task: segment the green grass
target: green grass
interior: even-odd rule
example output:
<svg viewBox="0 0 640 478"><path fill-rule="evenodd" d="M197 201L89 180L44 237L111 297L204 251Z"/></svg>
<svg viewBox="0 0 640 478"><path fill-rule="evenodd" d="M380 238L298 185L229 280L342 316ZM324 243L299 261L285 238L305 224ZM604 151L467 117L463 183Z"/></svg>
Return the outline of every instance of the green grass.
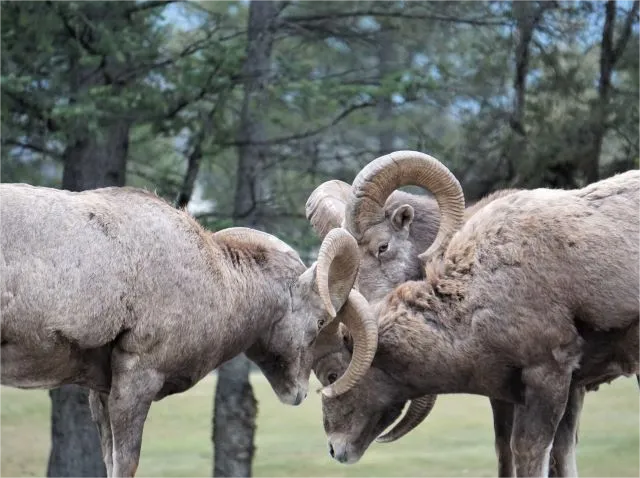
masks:
<svg viewBox="0 0 640 478"><path fill-rule="evenodd" d="M415 431L395 444L373 444L360 462L354 465L342 465L329 458L322 425L319 396L313 392L300 408L281 405L261 375L253 375L252 380L259 405L256 453L254 467L254 476L496 476L490 408L487 398L463 395L441 396L429 419ZM212 462L211 430L214 378L210 376L188 392L167 398L153 405L145 429L141 461L137 476L211 476ZM639 476L639 395L635 379L620 379L596 392L588 394L582 416L578 461L580 476ZM50 410L48 394L44 391L25 391L4 387L0 390L1 404L1 476L44 476L50 443L49 416Z"/></svg>

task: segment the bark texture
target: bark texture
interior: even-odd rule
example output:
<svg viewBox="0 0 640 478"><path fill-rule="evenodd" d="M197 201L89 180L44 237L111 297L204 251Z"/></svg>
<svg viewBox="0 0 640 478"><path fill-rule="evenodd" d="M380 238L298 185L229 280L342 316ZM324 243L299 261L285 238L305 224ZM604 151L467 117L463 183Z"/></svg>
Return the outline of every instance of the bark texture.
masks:
<svg viewBox="0 0 640 478"><path fill-rule="evenodd" d="M611 80L615 65L623 51L631 35L633 24L637 19L639 3L635 2L626 17L618 40L614 40L616 13L616 0L609 0L605 6L605 17L601 41L600 62L600 75L598 85L598 96L593 106L588 135L590 139L584 162L584 175L588 183L597 181L599 177L600 156L602 148L602 144L608 128L607 121L611 92Z"/></svg>

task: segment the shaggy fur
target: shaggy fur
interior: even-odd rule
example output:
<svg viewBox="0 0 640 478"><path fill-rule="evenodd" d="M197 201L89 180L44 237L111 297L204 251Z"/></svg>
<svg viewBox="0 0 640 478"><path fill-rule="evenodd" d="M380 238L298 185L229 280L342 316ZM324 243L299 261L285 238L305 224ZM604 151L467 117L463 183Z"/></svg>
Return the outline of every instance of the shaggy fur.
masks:
<svg viewBox="0 0 640 478"><path fill-rule="evenodd" d="M110 476L132 476L138 461L143 424L151 401L186 390L219 365L244 351L258 365L283 403L299 404L306 396L312 361L311 345L317 335L318 322L328 317L315 287L315 266L308 270L293 249L260 246L234 238L222 238L204 231L193 218L152 194L131 188L108 188L77 193L19 184L0 184L1 218L0 247L2 384L25 388L50 388L73 383L91 388L91 408L102 434L104 456Z"/></svg>
<svg viewBox="0 0 640 478"><path fill-rule="evenodd" d="M581 403L576 403L575 396L582 387L594 387L622 375L638 373L638 253L640 172L631 171L575 191L547 190L520 191L492 201L473 215L453 237L442 257L427 265L428 280L404 283L387 296L379 310L379 346L372 368L360 384L342 397L323 399L324 424L335 458L347 463L357 461L375 437L398 417L406 401L429 394L452 393L478 393L511 405L511 446L518 476L547 475L550 449L557 431L576 421ZM313 366L317 376L324 384L329 374L339 374L349 356L348 346L337 346L335 351ZM576 473L575 464L564 463L558 472L563 475Z"/></svg>
<svg viewBox="0 0 640 478"><path fill-rule="evenodd" d="M423 279L424 269L418 256L432 244L438 232L440 217L438 204L431 195L417 195L395 190L385 202L383 221L368 228L359 243L361 254L361 266L356 283L359 291L375 306L379 304L383 297L395 287L407 281ZM323 184L312 193L307 202L306 214L320 235L336 225L326 224L322 221L343 223L345 202L348 198L349 184L334 180ZM494 417L495 443L499 466L499 476L511 476L513 472L513 459L510 447L512 405L497 399L490 399ZM517 189L504 189L492 193L466 208L465 221L494 200L515 193ZM554 445L554 466L566 461L566 455L575 453L574 447L567 451ZM579 412L574 423L569 427L577 429ZM575 439L575 431L572 438L563 440L568 443ZM330 182L332 187L324 188ZM322 201L329 201L322 207Z"/></svg>
<svg viewBox="0 0 640 478"><path fill-rule="evenodd" d="M418 256L432 244L438 232L440 215L437 203L431 195L417 195L395 190L385 202L383 221L368 228L359 242L361 253L361 264L357 282L358 290L371 302L377 302L396 286L408 280L416 280L423 277L423 268ZM492 193L466 209L465 218L466 220L487 204L497 198L509 195L517 190L507 189Z"/></svg>

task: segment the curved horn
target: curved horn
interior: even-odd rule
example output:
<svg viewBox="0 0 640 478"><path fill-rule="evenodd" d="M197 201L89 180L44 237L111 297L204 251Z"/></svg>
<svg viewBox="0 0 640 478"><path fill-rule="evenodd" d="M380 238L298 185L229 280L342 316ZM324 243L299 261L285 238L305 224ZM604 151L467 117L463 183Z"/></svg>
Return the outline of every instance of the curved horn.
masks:
<svg viewBox="0 0 640 478"><path fill-rule="evenodd" d="M223 240L229 238L246 243L264 247L268 249L276 250L296 258L300 263L304 265L297 252L290 246L283 241L272 235L265 232L245 227L231 227L216 232L212 235L216 238Z"/></svg>
<svg viewBox="0 0 640 478"><path fill-rule="evenodd" d="M338 180L331 180L323 183L314 190L307 200L305 207L305 215L320 238L324 238L331 229L341 227L345 216L345 207L348 200L351 187L348 183Z"/></svg>
<svg viewBox="0 0 640 478"><path fill-rule="evenodd" d="M378 327L377 322L367 301L358 291L352 290L347 301L337 317L348 329L353 339L353 352L351 361L344 374L333 383L322 389L322 393L328 397L334 397L343 394L355 386L366 373L370 367L377 349L378 337ZM330 323L329 328L333 330Z"/></svg>
<svg viewBox="0 0 640 478"><path fill-rule="evenodd" d="M345 229L336 228L329 231L322 243L319 251L316 269L316 283L320 297L331 317L335 318L338 310L340 310L347 299L355 281L358 272L360 261L358 246L355 240Z"/></svg>
<svg viewBox="0 0 640 478"><path fill-rule="evenodd" d="M407 411L401 420L387 433L377 438L376 441L382 443L387 443L395 441L402 437L411 431L424 421L431 411L436 401L437 395L428 395L412 400Z"/></svg>
<svg viewBox="0 0 640 478"><path fill-rule="evenodd" d="M386 200L393 191L402 186L415 185L425 188L434 195L439 207L441 216L439 231L432 245L419 257L424 260L447 243L461 226L464 218L464 197L462 189L457 179L444 165L434 158L423 153L412 151L397 151L376 159L362 169L353 182L350 201L347 205L345 213L345 226L359 242L365 230L384 220L384 205Z"/></svg>

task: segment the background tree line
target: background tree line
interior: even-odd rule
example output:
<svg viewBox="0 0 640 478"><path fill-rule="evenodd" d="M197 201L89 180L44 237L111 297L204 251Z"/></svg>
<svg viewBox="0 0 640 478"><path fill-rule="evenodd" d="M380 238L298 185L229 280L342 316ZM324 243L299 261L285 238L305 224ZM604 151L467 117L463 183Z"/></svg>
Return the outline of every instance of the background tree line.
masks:
<svg viewBox="0 0 640 478"><path fill-rule="evenodd" d="M218 229L240 224L272 232L296 248L310 262L319 243L304 217L304 202L315 186L332 177L351 182L357 171L374 157L398 149L417 149L439 158L457 175L470 202L500 187L576 187L639 165L638 103L639 99L638 2L418 2L299 2L179 2L150 0L143 2L2 2L2 123L1 180L81 190L105 186L131 185L151 189L180 207L187 207L207 228ZM240 356L220 368L212 430L215 476L250 476L257 408L248 378L248 360ZM86 405L86 392L76 386L52 390L52 447L47 476L105 476L97 436Z"/></svg>

